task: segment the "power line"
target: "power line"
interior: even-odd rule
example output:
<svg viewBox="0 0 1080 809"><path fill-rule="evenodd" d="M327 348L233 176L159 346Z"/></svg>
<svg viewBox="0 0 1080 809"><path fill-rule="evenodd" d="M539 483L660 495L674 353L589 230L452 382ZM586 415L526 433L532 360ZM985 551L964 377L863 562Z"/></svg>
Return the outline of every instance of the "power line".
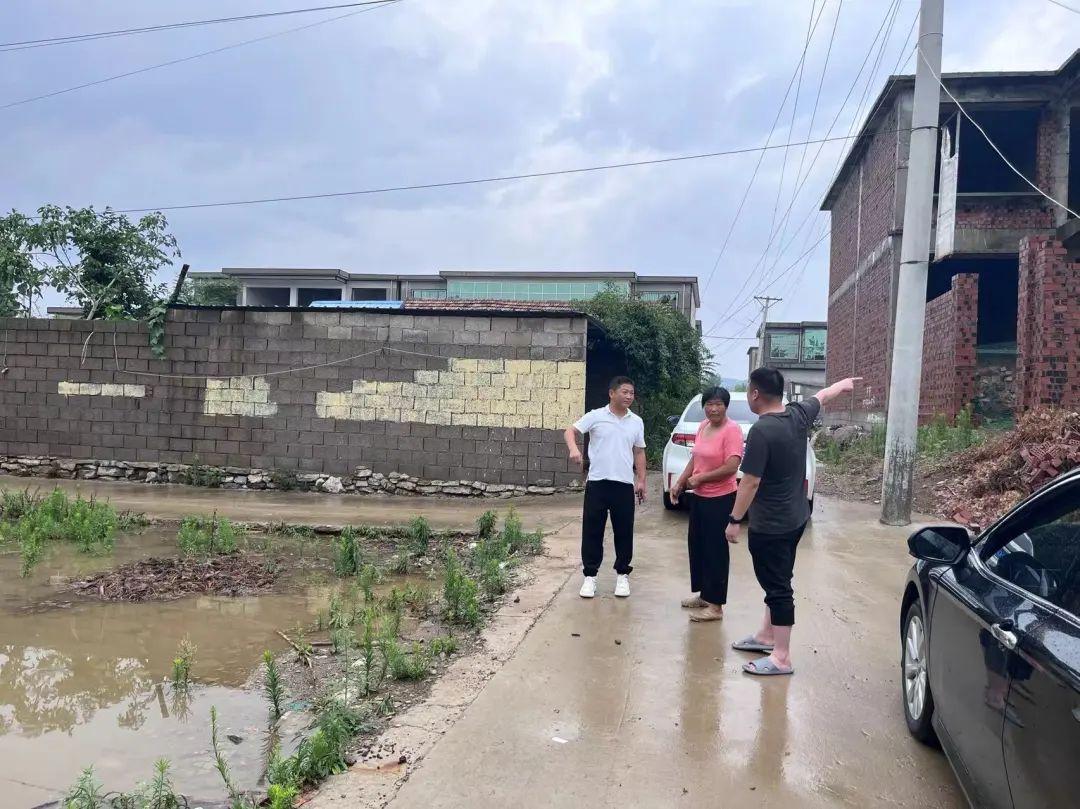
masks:
<svg viewBox="0 0 1080 809"><path fill-rule="evenodd" d="M0 110L7 109L54 97L162 68L179 64L297 32L373 11L402 2L402 0L386 0L383 3L311 23L228 45L180 58L152 65L81 84L10 102L0 105Z"/></svg>
<svg viewBox="0 0 1080 809"><path fill-rule="evenodd" d="M1064 203L1056 199L1041 188L1011 162L998 146L989 136L983 127L972 117L961 103L946 86L941 77L927 61L920 47L919 56L948 97L955 103L960 112L980 133L991 147L1012 171L1028 185L1042 196L1068 213L1075 217L1080 218L1080 214L1070 208Z"/></svg>
<svg viewBox="0 0 1080 809"><path fill-rule="evenodd" d="M715 261L701 288L702 293L706 292L725 252L736 227L759 172L764 158L764 152L762 152L755 166L750 179L745 189L730 226L727 232ZM806 58L812 36L817 26L817 21L808 39L787 87L766 141L766 146L770 143L780 119L798 72ZM816 20L820 21L821 13ZM826 7L823 3L821 11Z"/></svg>
<svg viewBox="0 0 1080 809"><path fill-rule="evenodd" d="M1068 5L1060 0L1049 0L1047 1L1059 7L1067 10L1080 15L1080 9L1076 8L1072 6Z"/></svg>
<svg viewBox="0 0 1080 809"><path fill-rule="evenodd" d="M873 39L853 82L826 132L826 137L835 128L874 53L878 41L890 18L890 14L895 15L899 8L900 0L892 0ZM710 330L731 314L731 309L749 287L757 269L762 266L763 261L759 260L748 274L724 311L716 320ZM824 146L820 146L802 182L796 191L792 202L781 221L786 221L803 187L809 178L814 166L820 157ZM776 230L771 233L767 247L771 245L776 236ZM801 226L792 241L801 233ZM883 40L881 47L886 46Z"/></svg>
<svg viewBox="0 0 1080 809"><path fill-rule="evenodd" d="M667 157L528 173L429 183L378 187L347 191L257 198L250 199L134 208L116 209L116 213L132 214L152 212L225 207L370 195L488 184L566 175L582 174L610 170L689 161L718 157L738 155L819 143L820 139L813 140ZM851 140L854 136L837 137L827 139L833 141Z"/></svg>
<svg viewBox="0 0 1080 809"><path fill-rule="evenodd" d="M366 1L303 8L272 12L266 12L237 16L188 21L133 28L115 30L0 43L0 51L14 51L68 44L161 31L270 18L385 4L388 0L364 0Z"/></svg>

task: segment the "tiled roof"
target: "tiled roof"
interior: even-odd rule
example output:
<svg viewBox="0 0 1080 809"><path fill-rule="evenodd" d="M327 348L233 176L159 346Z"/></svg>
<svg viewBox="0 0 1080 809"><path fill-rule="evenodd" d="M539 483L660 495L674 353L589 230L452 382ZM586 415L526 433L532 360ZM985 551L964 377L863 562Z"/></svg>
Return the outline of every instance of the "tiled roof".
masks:
<svg viewBox="0 0 1080 809"><path fill-rule="evenodd" d="M570 315L583 314L572 302L562 301L523 301L488 299L483 300L473 299L411 299L404 302L404 310L438 310L450 312L482 312L515 314L522 313L546 313Z"/></svg>

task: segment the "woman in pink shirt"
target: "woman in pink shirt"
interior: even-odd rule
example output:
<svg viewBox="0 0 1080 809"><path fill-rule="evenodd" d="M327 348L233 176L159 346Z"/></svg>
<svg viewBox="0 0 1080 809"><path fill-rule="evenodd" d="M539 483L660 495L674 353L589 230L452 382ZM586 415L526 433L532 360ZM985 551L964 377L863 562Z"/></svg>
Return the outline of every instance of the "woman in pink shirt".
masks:
<svg viewBox="0 0 1080 809"><path fill-rule="evenodd" d="M690 499L688 541L692 597L681 602L683 607L701 609L691 615L691 621L712 621L722 619L727 596L729 569L729 550L725 532L734 503L737 489L737 473L742 457L744 441L741 427L726 416L731 394L723 387L710 387L702 393L702 403L706 418L699 426L691 459L671 491L671 498L676 501L686 492Z"/></svg>

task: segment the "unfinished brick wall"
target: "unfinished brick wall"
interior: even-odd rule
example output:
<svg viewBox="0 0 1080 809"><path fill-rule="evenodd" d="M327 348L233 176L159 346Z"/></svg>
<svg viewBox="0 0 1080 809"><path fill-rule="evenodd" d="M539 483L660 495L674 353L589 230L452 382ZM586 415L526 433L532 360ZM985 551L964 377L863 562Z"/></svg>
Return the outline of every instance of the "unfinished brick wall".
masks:
<svg viewBox="0 0 1080 809"><path fill-rule="evenodd" d="M959 274L953 277L951 290L926 303L919 419L924 423L939 415L952 420L968 405L974 401L976 391L978 308L978 274Z"/></svg>
<svg viewBox="0 0 1080 809"><path fill-rule="evenodd" d="M864 382L855 396L836 401L826 409L829 421L864 421L868 415L883 413L887 406L893 271L897 259L894 229L897 218L898 129L901 105L895 103L878 126L878 133L867 142L858 164L849 171L831 207L830 297L828 310L829 346L826 362L826 379L830 383L854 374L864 377Z"/></svg>
<svg viewBox="0 0 1080 809"><path fill-rule="evenodd" d="M1017 380L1017 413L1041 406L1080 407L1080 307L1080 261L1068 259L1065 247L1054 238L1030 235L1021 241L1019 268Z"/></svg>
<svg viewBox="0 0 1080 809"><path fill-rule="evenodd" d="M385 474L396 472L429 480L468 480L496 484L566 486L579 476L566 459L560 430L584 411L586 320L579 316L538 317L229 310L175 310L166 326L167 360L154 360L143 324L32 319L0 319L8 372L0 377L0 456L32 456L187 464L195 460L210 466L291 470L342 475L362 466ZM379 351L388 346L406 354ZM85 362L80 358L88 336Z"/></svg>

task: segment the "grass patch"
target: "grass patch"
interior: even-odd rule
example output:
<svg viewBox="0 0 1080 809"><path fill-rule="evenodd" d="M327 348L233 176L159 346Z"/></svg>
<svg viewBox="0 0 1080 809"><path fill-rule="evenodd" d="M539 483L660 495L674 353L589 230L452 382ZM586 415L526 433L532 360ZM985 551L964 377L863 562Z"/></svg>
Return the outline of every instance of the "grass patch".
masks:
<svg viewBox="0 0 1080 809"><path fill-rule="evenodd" d="M950 421L943 416L936 417L929 423L919 426L917 434L917 451L920 458L936 459L962 451L982 443L987 437L995 432L994 426L988 425L980 428L975 425L970 408L965 408L954 420ZM883 460L886 452L886 424L874 423L868 431L844 446L823 433L814 449L819 461L830 466L864 465L870 462Z"/></svg>
<svg viewBox="0 0 1080 809"><path fill-rule="evenodd" d="M272 716L276 721L283 715L283 704L285 697L285 688L273 654L268 650L264 650L263 656L264 666L264 690L270 706Z"/></svg>
<svg viewBox="0 0 1080 809"><path fill-rule="evenodd" d="M21 575L28 576L45 555L50 543L65 542L75 545L80 552L95 555L104 555L112 551L116 534L122 522L114 508L107 503L95 499L71 498L61 489L56 489L43 499L27 492L15 493L5 492L3 500L4 516L10 520L0 525L0 542L18 544L22 561Z"/></svg>
<svg viewBox="0 0 1080 809"><path fill-rule="evenodd" d="M482 621L478 597L478 584L468 574L454 551L450 551L447 557L444 586L444 617L449 623L474 628L478 627Z"/></svg>
<svg viewBox="0 0 1080 809"><path fill-rule="evenodd" d="M179 547L185 555L207 557L218 555L229 555L235 553L238 547L238 538L242 530L226 518L217 518L216 514L210 518L190 516L183 519L177 537Z"/></svg>

